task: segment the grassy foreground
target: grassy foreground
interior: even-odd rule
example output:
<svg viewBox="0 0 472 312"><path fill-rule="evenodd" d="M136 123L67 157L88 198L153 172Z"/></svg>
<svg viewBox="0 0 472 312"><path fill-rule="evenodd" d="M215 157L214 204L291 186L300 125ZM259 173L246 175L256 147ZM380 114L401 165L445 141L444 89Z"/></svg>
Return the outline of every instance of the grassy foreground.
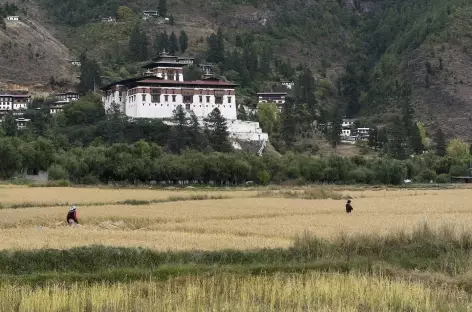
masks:
<svg viewBox="0 0 472 312"><path fill-rule="evenodd" d="M255 311L470 311L472 300L471 261L472 235L465 233L455 233L447 228L436 232L425 225L410 233L400 232L384 236L344 236L328 241L306 235L299 237L291 248L283 249L165 252L136 248L122 248L98 246L75 248L67 250L0 251L0 311Z"/></svg>
<svg viewBox="0 0 472 312"><path fill-rule="evenodd" d="M446 288L432 288L423 284L406 281L396 281L380 276L371 276L352 274L326 274L313 272L305 274L278 274L274 276L241 276L225 274L207 277L200 276L175 278L162 282L143 282L107 284L75 284L69 287L57 284L41 288L8 285L0 286L0 311L7 311L14 307L21 311L49 312L56 311L346 311L467 311L467 298L462 291Z"/></svg>

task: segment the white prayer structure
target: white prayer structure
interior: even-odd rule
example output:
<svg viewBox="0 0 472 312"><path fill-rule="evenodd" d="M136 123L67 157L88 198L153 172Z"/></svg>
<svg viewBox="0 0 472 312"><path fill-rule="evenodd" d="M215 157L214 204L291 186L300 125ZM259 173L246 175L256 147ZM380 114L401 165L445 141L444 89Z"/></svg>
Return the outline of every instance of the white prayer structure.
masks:
<svg viewBox="0 0 472 312"><path fill-rule="evenodd" d="M263 133L257 122L250 122L237 120L237 109L235 91L236 85L230 82L222 81L214 77L207 77L201 80L184 81L183 70L189 63L188 59L171 56L163 53L157 60L143 66L145 70L142 77L128 79L112 83L102 88L103 92L103 101L106 111L117 106L127 116L134 118L155 118L168 119L172 117L175 109L180 105L189 114L193 113L201 122L217 107L227 122L230 138L246 141L268 142L268 133Z"/></svg>

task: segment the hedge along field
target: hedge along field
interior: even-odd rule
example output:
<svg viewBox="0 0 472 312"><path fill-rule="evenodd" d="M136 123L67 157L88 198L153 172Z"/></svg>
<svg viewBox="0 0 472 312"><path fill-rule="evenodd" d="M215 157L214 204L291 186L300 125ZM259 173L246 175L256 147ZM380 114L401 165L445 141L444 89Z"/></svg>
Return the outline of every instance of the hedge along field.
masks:
<svg viewBox="0 0 472 312"><path fill-rule="evenodd" d="M257 248L284 248L290 245L295 237L305 232L324 238L331 239L341 235L368 234L386 234L402 229L408 231L426 221L433 229L452 224L457 231L472 230L472 212L470 208L472 193L468 190L379 190L353 191L337 189L333 191L327 190L322 194L315 188L302 190L216 191L212 192L215 199L221 194L228 196L242 196L235 198L196 200L183 200L157 203L113 204L89 205L78 205L80 227L69 227L64 224L68 206L61 206L13 209L0 209L0 249L23 249L56 248L65 249L77 246L99 245L132 247L137 246L160 251L175 250L211 250L232 249L243 250ZM97 194L103 191L116 192L118 200L137 194L135 198L165 198L170 194L182 194L178 192L151 190L125 190L125 195L121 194L121 190L98 190ZM95 189L66 189L51 189L58 192L57 199L62 200L67 194L62 191L95 192ZM351 216L344 213L345 197L353 197L354 212ZM19 188L16 192L23 192L23 199L29 201L34 199L27 192L38 188ZM49 188L44 188L46 201L53 199ZM110 193L104 193L103 199L112 200ZM328 196L342 199L304 199L309 198L322 198Z"/></svg>

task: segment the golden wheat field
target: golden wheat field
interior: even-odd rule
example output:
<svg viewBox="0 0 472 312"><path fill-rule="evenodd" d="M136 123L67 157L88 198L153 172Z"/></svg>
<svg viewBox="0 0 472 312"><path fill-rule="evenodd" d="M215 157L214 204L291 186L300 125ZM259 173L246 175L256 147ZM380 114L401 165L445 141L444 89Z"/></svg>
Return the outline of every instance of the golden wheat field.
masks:
<svg viewBox="0 0 472 312"><path fill-rule="evenodd" d="M333 238L341 234L377 233L383 234L398 230L409 230L424 222L433 227L452 226L457 230L472 229L472 190L464 189L436 190L335 190L335 198L353 197L354 212L351 216L344 213L345 200L297 198L297 193L286 196L281 195L281 191L237 190L220 191L129 189L0 187L0 204L7 208L9 203L30 208L0 209L0 249L67 248L95 244L119 246L138 246L161 250L187 250L247 249L267 247L286 247L292 244L294 237L306 231L317 236ZM69 206L57 203L77 203L80 227L65 226L65 217ZM115 203L125 200L158 200L164 202L127 205ZM191 200L195 194L223 195L224 199ZM173 200L165 202L173 196ZM50 207L44 203L52 203Z"/></svg>
<svg viewBox="0 0 472 312"><path fill-rule="evenodd" d="M424 284L407 281L393 280L380 276L371 276L352 274L326 274L314 272L305 274L280 274L273 276L246 276L222 275L207 277L186 277L174 278L164 282L137 282L126 284L77 284L65 287L57 284L39 288L24 286L4 285L0 286L0 311L9 311L14 307L23 312L75 311L241 311L341 311L345 312L356 311L422 311L426 312L437 311L468 311L470 304L465 293L448 287L431 288Z"/></svg>

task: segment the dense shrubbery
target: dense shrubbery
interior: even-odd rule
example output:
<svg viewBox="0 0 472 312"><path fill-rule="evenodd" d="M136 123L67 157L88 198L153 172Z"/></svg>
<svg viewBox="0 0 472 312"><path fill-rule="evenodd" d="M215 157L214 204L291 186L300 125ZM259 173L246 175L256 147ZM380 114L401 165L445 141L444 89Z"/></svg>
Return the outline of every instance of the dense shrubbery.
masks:
<svg viewBox="0 0 472 312"><path fill-rule="evenodd" d="M114 182L137 183L163 182L172 184L187 183L215 184L219 185L228 184L236 185L252 181L259 184L293 182L302 183L334 183L389 184L398 185L408 178L420 182L436 181L436 175L440 175L438 181L444 183L449 181L448 173L455 175L465 169L468 160L458 160L447 157L442 158L429 153L404 161L382 158L367 159L359 156L350 158L337 156L317 157L288 153L281 157L266 155L261 157L240 152L223 153L211 151L203 152L187 149L178 154L171 154L155 143L148 143L142 140L132 144L120 143L101 145L91 145L87 147L71 147L42 138L30 141L25 141L18 138L5 137L0 140L0 177L6 179L23 172L35 172L49 169L51 179L68 179L75 183L90 184Z"/></svg>

